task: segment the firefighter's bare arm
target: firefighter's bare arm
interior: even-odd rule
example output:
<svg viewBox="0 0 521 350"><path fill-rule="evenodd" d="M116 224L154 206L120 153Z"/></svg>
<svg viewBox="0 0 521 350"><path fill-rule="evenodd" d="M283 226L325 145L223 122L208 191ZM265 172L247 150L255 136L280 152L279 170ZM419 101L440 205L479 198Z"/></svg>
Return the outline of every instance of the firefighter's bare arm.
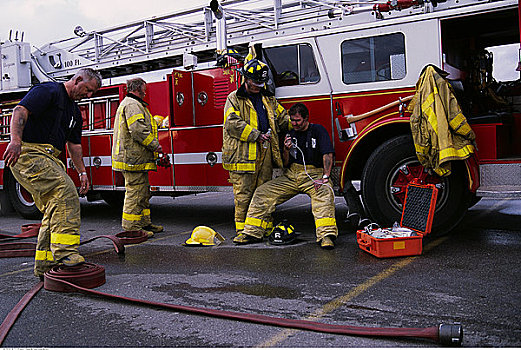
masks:
<svg viewBox="0 0 521 350"><path fill-rule="evenodd" d="M283 149L282 154L283 165L286 167L289 163L289 151L293 145L291 137L288 133L285 137L284 141L284 145Z"/></svg>
<svg viewBox="0 0 521 350"><path fill-rule="evenodd" d="M80 184L80 189L79 191L80 195L85 195L88 191L90 185L85 166L83 160L83 155L82 148L81 144L75 144L68 141L67 146L69 152L71 156L72 161L76 170L77 170L79 174Z"/></svg>
<svg viewBox="0 0 521 350"><path fill-rule="evenodd" d="M333 162L333 153L328 153L323 155L323 175L322 179L319 179L315 181L314 182L315 189L317 190L324 184L329 182L329 178L331 173Z"/></svg>
<svg viewBox="0 0 521 350"><path fill-rule="evenodd" d="M5 165L8 166L14 165L18 161L21 151L22 134L29 115L29 110L24 107L18 104L14 109L13 114L11 119L10 128L11 139L4 153L3 158L5 161Z"/></svg>

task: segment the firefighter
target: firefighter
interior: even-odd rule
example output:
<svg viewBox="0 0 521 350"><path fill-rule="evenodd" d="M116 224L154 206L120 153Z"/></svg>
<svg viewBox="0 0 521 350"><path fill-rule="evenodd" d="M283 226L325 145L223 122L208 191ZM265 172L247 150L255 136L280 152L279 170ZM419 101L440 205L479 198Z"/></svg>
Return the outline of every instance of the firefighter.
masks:
<svg viewBox="0 0 521 350"><path fill-rule="evenodd" d="M229 171L229 180L233 186L235 209L235 223L237 236L233 240L237 243L252 238L241 234L244 226L247 210L255 189L260 185L272 178L273 164L282 168L282 161L279 146L279 132L286 132L290 126L289 119L286 111L277 101L273 95L263 88L268 79L268 66L257 59L252 59L246 63L240 72L244 77L244 82L239 89L231 93L227 98L224 111L223 139L222 156L223 168Z"/></svg>
<svg viewBox="0 0 521 350"><path fill-rule="evenodd" d="M78 192L72 179L67 175L65 165L58 157L66 145L80 180L80 194L85 196L90 186L83 160L81 138L83 120L78 106L75 101L92 96L101 87L101 75L88 67L80 70L69 80L64 83L50 82L38 84L32 88L14 109L10 126L11 139L3 156L6 164L17 181L30 192L38 209L43 213L42 224L39 232L35 256L34 274L40 278L55 265L62 263L68 266L74 266L82 263L86 260L78 252L80 241L80 206Z"/></svg>
<svg viewBox="0 0 521 350"><path fill-rule="evenodd" d="M149 237L164 230L162 226L152 224L150 215L149 202L151 196L149 183L148 172L157 169L156 160L163 151L158 139L157 125L147 107L147 103L143 100L146 94L146 82L140 78L134 78L127 81L127 96L123 99L116 112L112 150L112 169L122 172L125 182L125 194L122 218L122 228L127 231L143 231Z"/></svg>
<svg viewBox="0 0 521 350"><path fill-rule="evenodd" d="M334 192L329 182L333 162L334 150L328 133L322 125L309 123L309 110L303 103L297 103L288 110L293 128L284 139L283 158L285 167L283 176L270 180L256 189L247 213L243 234L252 238L244 241L250 242L261 241L267 228L267 222L277 205L286 201L300 193L305 193L311 198L312 212L314 216L316 229L316 239L324 249L334 249L334 240L338 234L335 217Z"/></svg>

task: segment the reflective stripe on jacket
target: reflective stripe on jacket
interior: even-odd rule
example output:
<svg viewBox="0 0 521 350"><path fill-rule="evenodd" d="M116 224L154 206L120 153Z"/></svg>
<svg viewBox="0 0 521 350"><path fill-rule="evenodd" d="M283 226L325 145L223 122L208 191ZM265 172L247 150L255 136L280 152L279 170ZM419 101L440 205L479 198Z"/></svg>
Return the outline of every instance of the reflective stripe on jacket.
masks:
<svg viewBox="0 0 521 350"><path fill-rule="evenodd" d="M157 126L144 102L130 94L123 99L117 110L114 126L114 134L112 148L112 168L117 171L141 171L156 170L157 168L155 161L156 157L154 151L159 146Z"/></svg>
<svg viewBox="0 0 521 350"><path fill-rule="evenodd" d="M450 85L444 77L444 72L429 64L424 70L416 86L416 92L408 108L411 113L410 123L417 156L421 164L425 167L433 170L440 176L448 176L451 172L450 161L467 159L475 150L474 145L475 135L463 114Z"/></svg>
<svg viewBox="0 0 521 350"><path fill-rule="evenodd" d="M261 132L258 129L258 120L257 113L245 90L243 84L238 90L230 93L227 99L224 110L223 135L222 160L224 169L236 172L256 172L256 159L260 153L260 145L256 141ZM268 92L262 91L262 100L266 109L269 125L272 131L270 144L273 158L273 163L281 169L283 165L280 153L279 138L279 132L287 132L291 126L287 112L278 102L274 96L268 96Z"/></svg>

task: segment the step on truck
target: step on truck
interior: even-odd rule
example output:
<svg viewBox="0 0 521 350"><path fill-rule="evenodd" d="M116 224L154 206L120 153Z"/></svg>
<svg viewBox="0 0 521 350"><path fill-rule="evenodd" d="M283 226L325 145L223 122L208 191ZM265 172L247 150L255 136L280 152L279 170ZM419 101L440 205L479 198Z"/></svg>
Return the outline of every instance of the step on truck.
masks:
<svg viewBox="0 0 521 350"><path fill-rule="evenodd" d="M13 108L33 85L45 81L64 81L80 68L89 67L99 70L104 78L103 86L94 97L79 102L83 117L83 141L84 159L92 188L87 196L88 200L103 199L110 204L120 205L125 191L122 175L111 170L111 148L115 110L125 95L125 80L138 75L148 82L147 102L159 125L159 138L163 149L170 158L170 167L162 167L149 175L153 195L174 196L215 191L230 191L231 187L221 161L223 110L227 95L241 84L237 69L243 62L238 58L219 55L232 49L244 57L252 51L270 66L272 77L269 83L282 105L288 108L295 102L304 102L310 110L310 122L324 125L333 139L335 150L334 184L338 195L346 194L352 183L371 220L387 226L399 220L407 184L415 178L436 185L439 191L433 226L433 232L447 232L455 227L468 209L483 197L521 198L521 91L519 51L519 7L517 1L446 0L334 1L319 0L227 1L224 5L214 0L207 6L180 11L97 31L86 31L79 25L69 37L34 48L15 31L0 46L0 155L9 143L9 123ZM412 139L407 106L423 67L432 64L447 72L461 107L476 136L477 151L473 157L453 163L451 176L439 177L424 169L418 161ZM11 205L25 218L39 217L39 213L30 196L14 179L0 159L0 204L4 211ZM74 181L79 182L67 152L61 155Z"/></svg>

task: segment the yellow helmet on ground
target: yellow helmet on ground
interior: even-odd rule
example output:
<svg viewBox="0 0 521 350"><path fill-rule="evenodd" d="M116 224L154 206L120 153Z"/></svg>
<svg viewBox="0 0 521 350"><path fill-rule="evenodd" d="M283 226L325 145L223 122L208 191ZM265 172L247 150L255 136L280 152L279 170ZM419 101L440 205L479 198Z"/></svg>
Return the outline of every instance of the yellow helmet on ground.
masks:
<svg viewBox="0 0 521 350"><path fill-rule="evenodd" d="M192 232L191 236L185 243L185 245L196 245L211 246L215 245L215 237L220 241L219 244L225 240L225 238L211 228L206 226L197 226Z"/></svg>

